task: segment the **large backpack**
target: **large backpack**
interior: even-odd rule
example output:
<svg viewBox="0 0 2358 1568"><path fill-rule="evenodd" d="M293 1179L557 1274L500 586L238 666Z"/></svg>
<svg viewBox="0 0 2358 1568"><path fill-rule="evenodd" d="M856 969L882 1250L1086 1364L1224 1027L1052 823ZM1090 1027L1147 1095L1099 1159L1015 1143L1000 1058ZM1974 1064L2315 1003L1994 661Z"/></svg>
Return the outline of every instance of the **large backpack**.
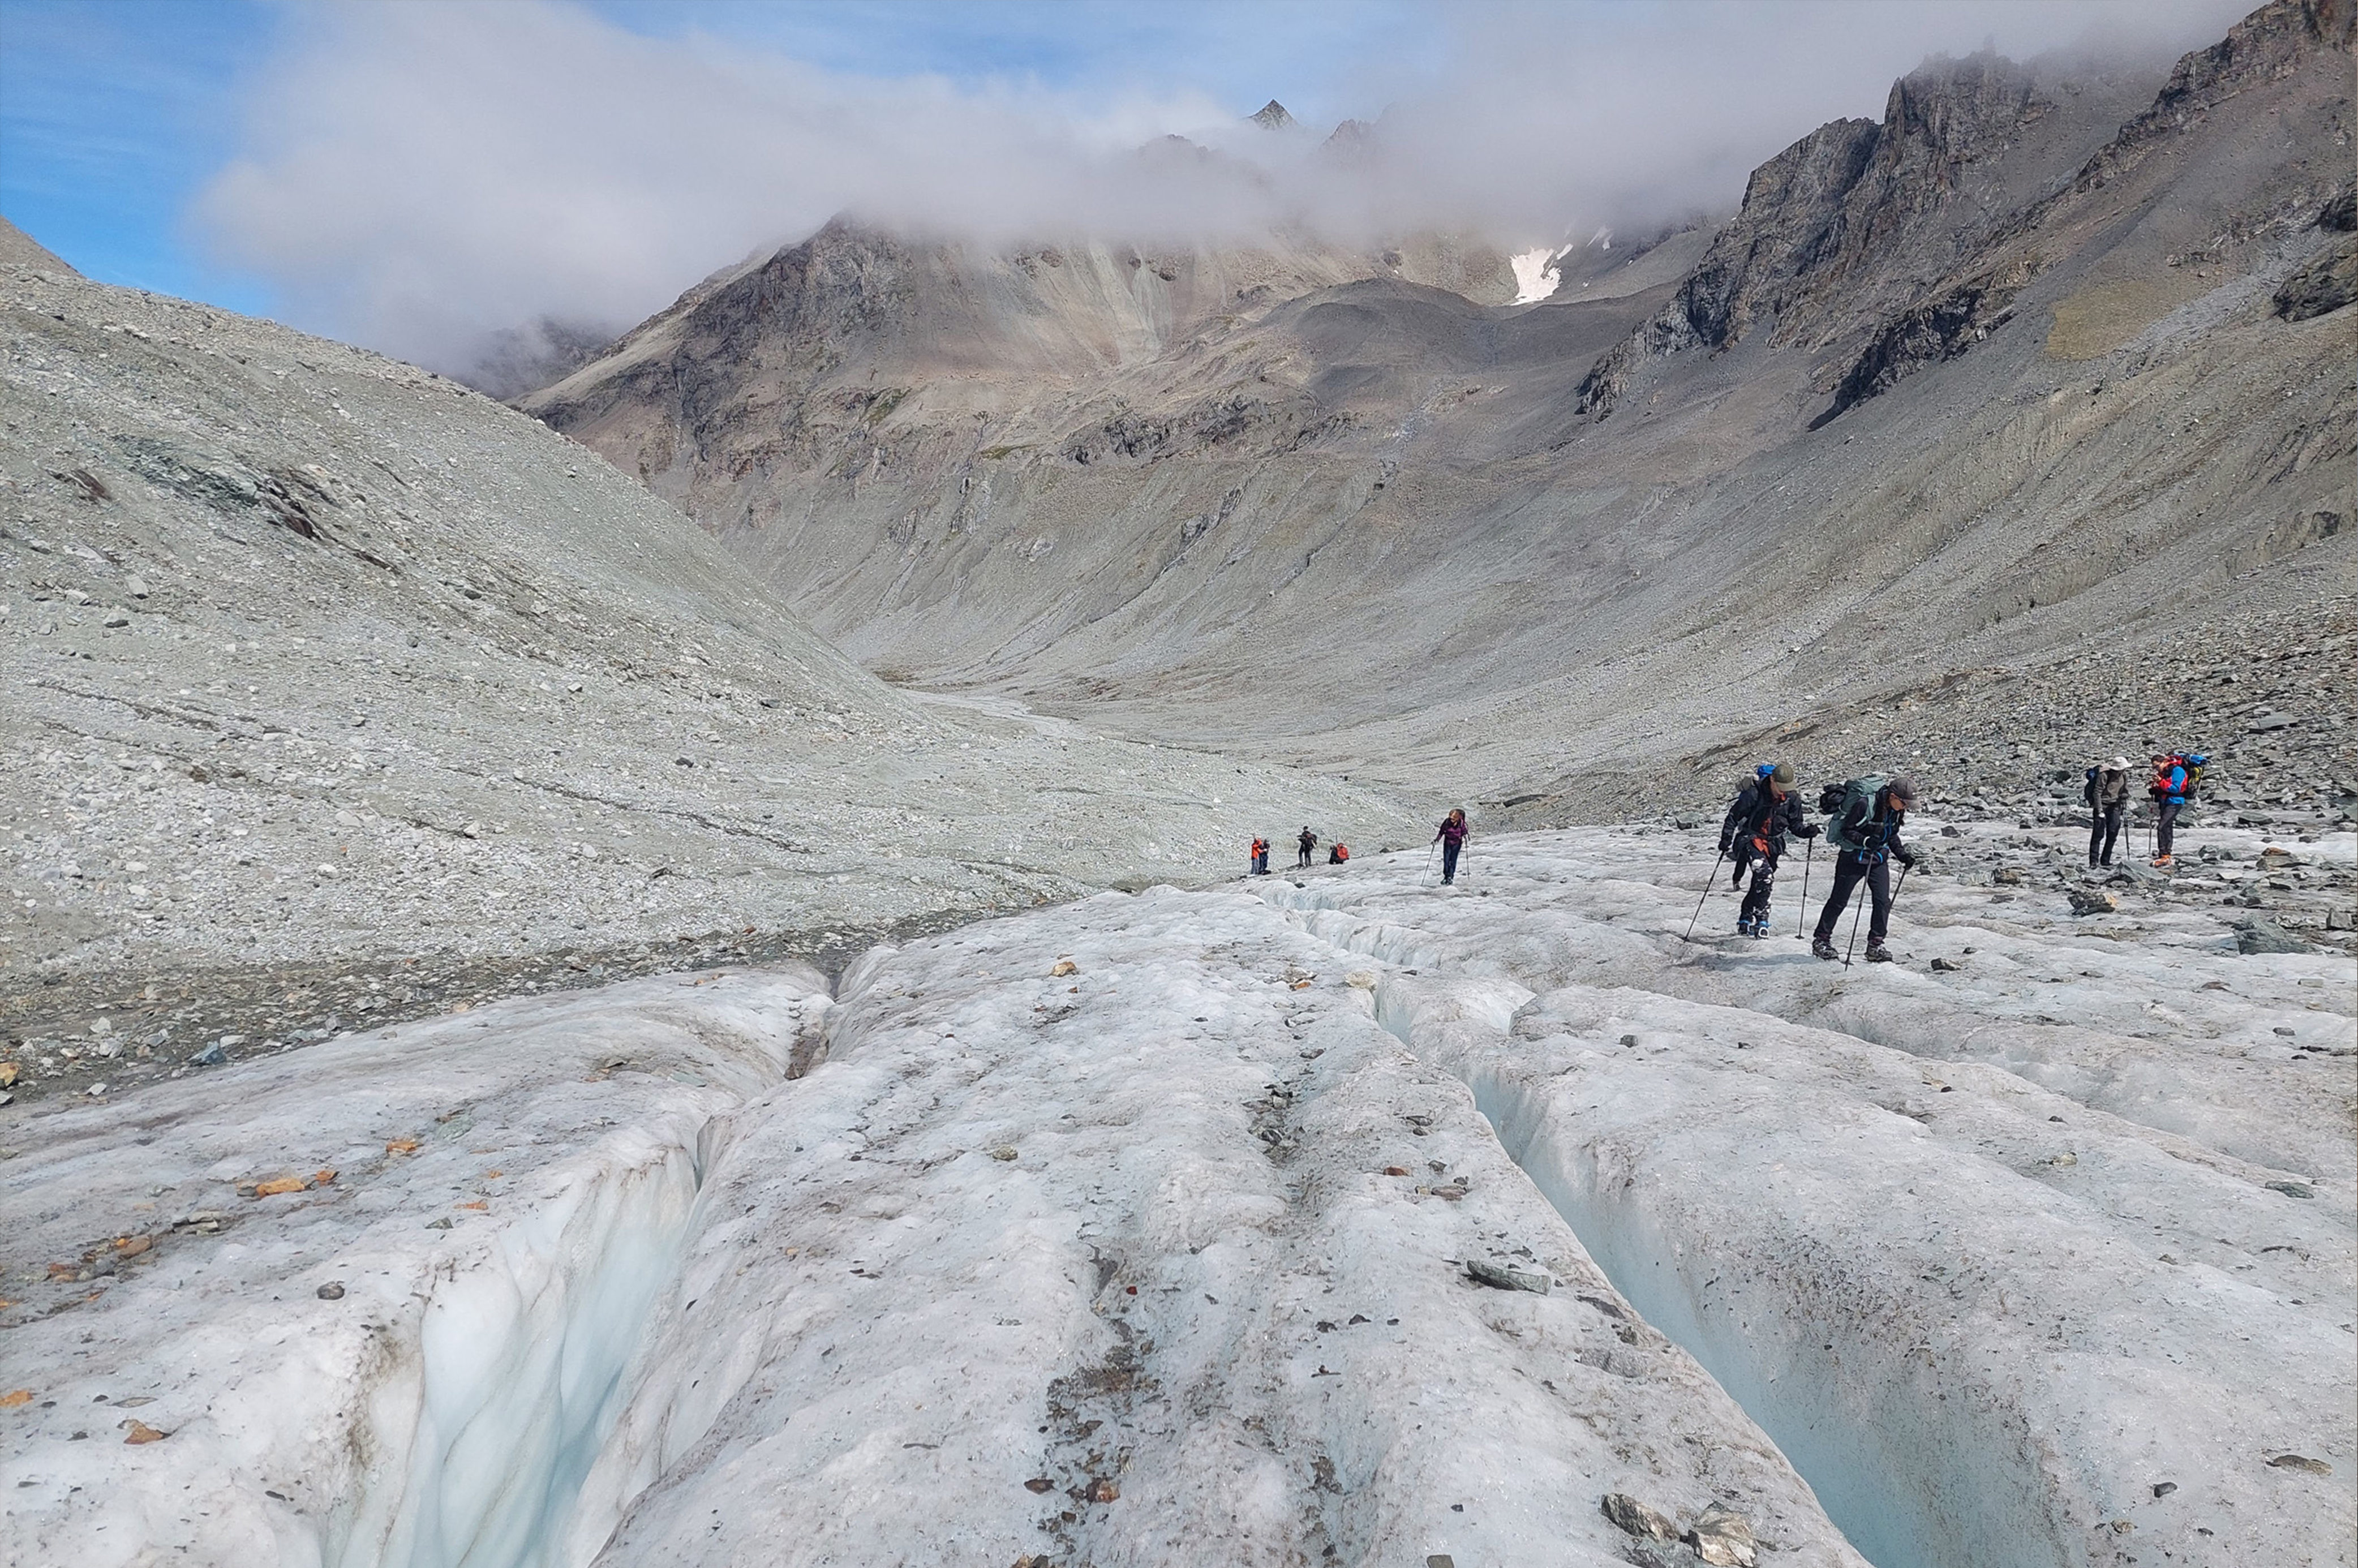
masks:
<svg viewBox="0 0 2358 1568"><path fill-rule="evenodd" d="M2158 763L2149 793L2158 799L2167 798L2171 794L2169 785L2172 770L2183 770L2186 778L2178 795L2184 800L2192 800L2199 793L2207 755L2199 753L2190 754L2172 753Z"/></svg>
<svg viewBox="0 0 2358 1568"><path fill-rule="evenodd" d="M1864 802L1865 809L1861 826L1872 820L1875 801L1888 782L1887 776L1871 774L1850 779L1838 785L1829 784L1822 793L1819 808L1830 817L1829 832L1834 843L1844 850L1860 851L1871 847L1866 841L1844 836L1844 824L1855 808Z"/></svg>

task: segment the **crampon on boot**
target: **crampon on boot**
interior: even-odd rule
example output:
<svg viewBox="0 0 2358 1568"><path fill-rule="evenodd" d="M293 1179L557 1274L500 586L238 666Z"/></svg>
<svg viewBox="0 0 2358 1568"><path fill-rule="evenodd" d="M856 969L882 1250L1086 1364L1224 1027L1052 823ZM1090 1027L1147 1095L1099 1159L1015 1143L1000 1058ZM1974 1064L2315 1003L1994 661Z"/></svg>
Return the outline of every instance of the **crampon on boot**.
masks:
<svg viewBox="0 0 2358 1568"><path fill-rule="evenodd" d="M1866 963L1888 963L1894 961L1894 957L1885 945L1870 943L1866 949L1865 957Z"/></svg>
<svg viewBox="0 0 2358 1568"><path fill-rule="evenodd" d="M1827 938L1820 935L1812 940L1811 951L1812 957L1822 960L1839 960L1840 954Z"/></svg>

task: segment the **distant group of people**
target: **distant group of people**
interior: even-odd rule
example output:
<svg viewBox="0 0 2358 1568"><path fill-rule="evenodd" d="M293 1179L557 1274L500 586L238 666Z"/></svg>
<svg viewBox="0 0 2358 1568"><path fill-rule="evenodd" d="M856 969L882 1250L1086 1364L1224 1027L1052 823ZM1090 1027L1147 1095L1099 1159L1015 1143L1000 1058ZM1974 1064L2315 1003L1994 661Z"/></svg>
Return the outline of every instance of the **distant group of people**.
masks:
<svg viewBox="0 0 2358 1568"><path fill-rule="evenodd" d="M1297 838L1297 869L1307 869L1313 866L1314 852L1322 839L1309 826L1303 825ZM1266 875L1270 873L1269 859L1271 851L1271 841L1263 836L1255 836L1250 843L1249 857L1250 875ZM1350 859L1350 851L1347 846L1338 841L1329 846L1325 863L1340 866Z"/></svg>
<svg viewBox="0 0 2358 1568"><path fill-rule="evenodd" d="M1433 842L1441 847L1444 883L1454 883L1461 856L1468 833L1466 814L1463 808L1453 808L1438 827ZM1296 870L1311 869L1321 838L1309 825L1303 825L1297 836ZM1250 841L1249 854L1249 874L1270 875L1271 840L1257 834ZM1351 859L1351 850L1338 840L1328 846L1326 864L1342 866Z"/></svg>

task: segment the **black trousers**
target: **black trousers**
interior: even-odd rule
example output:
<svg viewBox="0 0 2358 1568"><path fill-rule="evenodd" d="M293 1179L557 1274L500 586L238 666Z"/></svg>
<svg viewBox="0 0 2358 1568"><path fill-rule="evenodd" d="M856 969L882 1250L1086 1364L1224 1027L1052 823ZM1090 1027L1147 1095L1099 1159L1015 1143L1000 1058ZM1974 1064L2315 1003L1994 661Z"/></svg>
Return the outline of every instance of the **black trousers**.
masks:
<svg viewBox="0 0 2358 1568"><path fill-rule="evenodd" d="M1455 876L1462 846L1462 841L1444 840L1442 847L1443 869L1443 882L1454 882Z"/></svg>
<svg viewBox="0 0 2358 1568"><path fill-rule="evenodd" d="M1750 920L1765 919L1769 909L1779 856L1773 852L1762 856L1747 847L1739 849L1739 875L1746 866L1750 870L1751 881L1740 906L1739 918Z"/></svg>
<svg viewBox="0 0 2358 1568"><path fill-rule="evenodd" d="M2093 820L2088 849L2089 863L2109 865L2122 827L2125 806L2125 801L2098 809Z"/></svg>
<svg viewBox="0 0 2358 1568"><path fill-rule="evenodd" d="M2182 798L2165 798L2160 805L2156 829L2156 849L2158 855L2167 856L2171 854L2176 822L2186 803Z"/></svg>
<svg viewBox="0 0 2358 1568"><path fill-rule="evenodd" d="M1312 864L1312 849L1307 846L1298 849L1297 869L1309 868Z"/></svg>
<svg viewBox="0 0 2358 1568"><path fill-rule="evenodd" d="M1888 862L1879 857L1863 865L1855 855L1843 854L1835 859L1833 874L1833 885L1813 931L1819 940L1829 941L1859 881L1866 881L1873 901L1868 939L1870 946L1880 946L1887 936L1892 899Z"/></svg>

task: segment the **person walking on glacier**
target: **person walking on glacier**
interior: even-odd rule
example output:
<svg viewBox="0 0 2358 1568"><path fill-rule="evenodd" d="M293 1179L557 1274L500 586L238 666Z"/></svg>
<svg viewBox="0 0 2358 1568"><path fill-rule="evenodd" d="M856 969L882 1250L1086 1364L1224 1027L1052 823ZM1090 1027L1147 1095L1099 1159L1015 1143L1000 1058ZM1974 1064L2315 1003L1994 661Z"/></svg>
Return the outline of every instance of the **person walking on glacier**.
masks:
<svg viewBox="0 0 2358 1568"><path fill-rule="evenodd" d="M2087 768L2083 796L2093 816L2088 849L2089 867L2110 866L2130 795L2132 768L2127 757L2116 755L2113 760Z"/></svg>
<svg viewBox="0 0 2358 1568"><path fill-rule="evenodd" d="M1792 792L1795 776L1790 765L1780 762L1771 767L1764 765L1736 795L1723 821L1719 847L1722 856L1732 856L1736 862L1736 880L1740 882L1748 868L1752 881L1738 910L1737 934L1766 938L1774 880L1789 832L1805 839L1814 839L1822 829L1805 819L1800 799Z"/></svg>
<svg viewBox="0 0 2358 1568"><path fill-rule="evenodd" d="M1250 875L1269 875L1269 864L1270 844L1266 838L1257 835L1251 841L1249 851Z"/></svg>
<svg viewBox="0 0 2358 1568"><path fill-rule="evenodd" d="M1302 828L1297 839L1298 847L1297 869L1310 869L1313 864L1313 852L1319 841L1318 836L1305 824Z"/></svg>
<svg viewBox="0 0 2358 1568"><path fill-rule="evenodd" d="M1831 942L1835 926L1859 883L1865 881L1871 895L1872 912L1866 957L1870 964L1893 961L1886 941L1893 896L1887 861L1896 857L1904 867L1913 867L1918 857L1902 843L1898 833L1917 792L1912 779L1903 773L1886 780L1871 775L1829 787L1819 803L1833 817L1828 832L1835 851L1832 887L1814 927L1812 954L1822 960L1843 957Z"/></svg>
<svg viewBox="0 0 2358 1568"><path fill-rule="evenodd" d="M2173 753L2156 759L2155 774L2147 789L2155 806L2155 853L2150 864L2166 870L2173 865L2174 828L2181 814L2200 788L2207 758L2203 753Z"/></svg>
<svg viewBox="0 0 2358 1568"><path fill-rule="evenodd" d="M1443 871L1442 881L1445 884L1454 883L1460 855L1469 832L1466 811L1462 808L1453 808L1440 825L1433 841L1442 847Z"/></svg>

